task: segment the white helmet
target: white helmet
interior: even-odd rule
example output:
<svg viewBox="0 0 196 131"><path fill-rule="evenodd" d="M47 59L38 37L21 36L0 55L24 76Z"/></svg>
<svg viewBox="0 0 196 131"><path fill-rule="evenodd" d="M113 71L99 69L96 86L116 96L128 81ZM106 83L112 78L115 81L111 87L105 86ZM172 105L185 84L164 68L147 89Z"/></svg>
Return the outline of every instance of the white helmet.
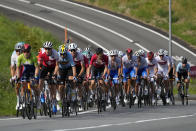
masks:
<svg viewBox="0 0 196 131"><path fill-rule="evenodd" d="M43 44L43 48L52 48L53 47L53 43L49 41L47 41Z"/></svg>
<svg viewBox="0 0 196 131"><path fill-rule="evenodd" d="M137 50L134 54L136 57L141 56L141 53L138 51Z"/></svg>
<svg viewBox="0 0 196 131"><path fill-rule="evenodd" d="M82 49L81 48L77 48L77 49L78 52L82 52Z"/></svg>
<svg viewBox="0 0 196 131"><path fill-rule="evenodd" d="M70 50L75 49L76 51L77 47L77 44L73 43L71 43L70 45L69 43L68 49Z"/></svg>
<svg viewBox="0 0 196 131"><path fill-rule="evenodd" d="M118 51L118 53L119 57L123 57L124 55L123 51Z"/></svg>
<svg viewBox="0 0 196 131"><path fill-rule="evenodd" d="M164 50L164 55L167 56L168 56L168 51L166 50Z"/></svg>
<svg viewBox="0 0 196 131"><path fill-rule="evenodd" d="M114 55L118 55L117 50L110 50L109 53L110 56Z"/></svg>
<svg viewBox="0 0 196 131"><path fill-rule="evenodd" d="M23 47L25 43L23 42L18 42L17 44L16 42L15 49L16 50L21 50Z"/></svg>
<svg viewBox="0 0 196 131"><path fill-rule="evenodd" d="M87 49L86 47L84 51L90 52L91 51L89 47L87 47Z"/></svg>
<svg viewBox="0 0 196 131"><path fill-rule="evenodd" d="M139 52L141 56L145 56L145 51L142 49L138 50L138 54Z"/></svg>
<svg viewBox="0 0 196 131"><path fill-rule="evenodd" d="M158 54L159 55L164 55L164 50L163 49L159 49Z"/></svg>

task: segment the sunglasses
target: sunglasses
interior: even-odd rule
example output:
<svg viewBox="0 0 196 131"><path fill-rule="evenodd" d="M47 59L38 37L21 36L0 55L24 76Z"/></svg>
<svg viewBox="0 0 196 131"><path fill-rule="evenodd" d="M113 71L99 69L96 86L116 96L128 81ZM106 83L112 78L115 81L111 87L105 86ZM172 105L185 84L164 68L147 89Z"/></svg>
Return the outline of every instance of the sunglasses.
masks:
<svg viewBox="0 0 196 131"><path fill-rule="evenodd" d="M45 48L45 50L51 50L51 48Z"/></svg>
<svg viewBox="0 0 196 131"><path fill-rule="evenodd" d="M158 56L163 57L165 55L160 55Z"/></svg>
<svg viewBox="0 0 196 131"><path fill-rule="evenodd" d="M76 50L74 49L69 50L72 52L76 52Z"/></svg>
<svg viewBox="0 0 196 131"><path fill-rule="evenodd" d="M66 56L66 53L60 53L61 56Z"/></svg>
<svg viewBox="0 0 196 131"><path fill-rule="evenodd" d="M16 52L20 52L20 50L15 50Z"/></svg>
<svg viewBox="0 0 196 131"><path fill-rule="evenodd" d="M31 51L27 50L24 50L24 53L29 53Z"/></svg>
<svg viewBox="0 0 196 131"><path fill-rule="evenodd" d="M116 57L116 55L111 55L111 57Z"/></svg>

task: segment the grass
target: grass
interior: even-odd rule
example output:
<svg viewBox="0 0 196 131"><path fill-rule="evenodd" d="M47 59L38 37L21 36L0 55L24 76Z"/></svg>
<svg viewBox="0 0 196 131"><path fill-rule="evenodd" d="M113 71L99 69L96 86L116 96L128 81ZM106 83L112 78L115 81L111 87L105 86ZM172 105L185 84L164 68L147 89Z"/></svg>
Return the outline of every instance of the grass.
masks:
<svg viewBox="0 0 196 131"><path fill-rule="evenodd" d="M163 30L167 31L169 30L168 25L169 13L168 8L169 4L169 0L74 0L85 3L99 7L127 16L131 17L138 20L150 25L160 28ZM194 47L196 48L196 4L195 0L172 0L172 20L173 24L172 25L173 31L172 33L176 36L180 38L190 44Z"/></svg>
<svg viewBox="0 0 196 131"><path fill-rule="evenodd" d="M57 47L61 43L48 32L45 32L44 30L40 28L34 27L31 28L19 22L15 22L10 20L4 16L0 14L0 61L1 59L0 66L0 116L14 115L16 112L15 113L16 98L14 89L11 86L9 82L10 77L11 77L9 68L10 64L10 59L15 43L19 42L20 41L24 41L32 46L33 53L36 54L39 48L42 47L42 43L46 41L52 41L56 46Z"/></svg>

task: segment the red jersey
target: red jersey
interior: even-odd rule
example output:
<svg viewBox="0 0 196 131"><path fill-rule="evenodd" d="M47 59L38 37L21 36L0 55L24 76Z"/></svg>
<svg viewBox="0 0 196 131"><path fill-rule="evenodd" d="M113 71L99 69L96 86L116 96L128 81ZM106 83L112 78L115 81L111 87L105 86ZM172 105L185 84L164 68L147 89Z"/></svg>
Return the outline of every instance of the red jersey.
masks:
<svg viewBox="0 0 196 131"><path fill-rule="evenodd" d="M89 64L89 61L87 57L83 55L85 68L88 68Z"/></svg>
<svg viewBox="0 0 196 131"><path fill-rule="evenodd" d="M97 68L104 67L105 65L108 66L108 56L104 55L103 55L101 59L99 60L97 55L95 54L94 54L91 59L90 64L91 65L92 65Z"/></svg>
<svg viewBox="0 0 196 131"><path fill-rule="evenodd" d="M52 55L50 56L47 55L46 52L42 52L42 54L40 51L38 58L39 63L41 61L43 61L43 63L41 63L42 65L46 67L53 68L56 66L56 61L58 61L59 57L59 56L56 50L52 49Z"/></svg>

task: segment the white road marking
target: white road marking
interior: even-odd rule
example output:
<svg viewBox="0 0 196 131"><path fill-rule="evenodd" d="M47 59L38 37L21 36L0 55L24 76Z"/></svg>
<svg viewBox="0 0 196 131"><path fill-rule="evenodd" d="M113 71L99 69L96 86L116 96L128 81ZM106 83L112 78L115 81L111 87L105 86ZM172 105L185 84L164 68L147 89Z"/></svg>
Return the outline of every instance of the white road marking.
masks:
<svg viewBox="0 0 196 131"><path fill-rule="evenodd" d="M122 18L112 14L107 13L103 11L102 11L89 7L79 4L69 1L65 0L59 0L59 1L67 3L81 7L97 12L102 14L107 15L112 17L123 21L136 26L151 32L157 35L162 37L163 38L167 40L169 40L169 38L155 31L143 26L138 24ZM196 57L196 54L185 47L176 42L177 41L172 40L172 44L173 43L184 50L188 52L194 56Z"/></svg>
<svg viewBox="0 0 196 131"><path fill-rule="evenodd" d="M30 3L30 1L24 0L18 0L18 1L26 3Z"/></svg>
<svg viewBox="0 0 196 131"><path fill-rule="evenodd" d="M196 116L196 113L189 115L178 116L170 117L159 118L153 119L140 120L132 122L119 123L109 124L100 125L92 126L85 127L75 128L66 129L62 129L52 130L55 131L69 131L82 130L93 129L106 127L117 126L122 126L126 125L135 124L149 122L164 120L168 120L175 119L184 118Z"/></svg>
<svg viewBox="0 0 196 131"><path fill-rule="evenodd" d="M25 12L21 10L16 9L5 5L0 4L1 7L15 11L21 13L35 18L43 21L58 27L64 30L65 28L65 26L63 26L54 22L51 21L47 19L45 19L41 17L34 15L30 13ZM84 39L97 46L101 48L107 52L109 51L109 50L99 44L86 36L73 30L69 28L67 28L68 31Z"/></svg>
<svg viewBox="0 0 196 131"><path fill-rule="evenodd" d="M13 120L18 120L23 118L2 118L4 119L0 119L0 121Z"/></svg>
<svg viewBox="0 0 196 131"><path fill-rule="evenodd" d="M133 40L115 31L103 26L88 20L82 18L77 16L63 11L50 7L40 4L36 3L34 5L47 9L57 12L62 14L67 15L74 18L85 22L93 25L100 28L112 33L130 42L131 43L133 43ZM149 50L137 43L134 43L135 45L146 51L150 51Z"/></svg>

